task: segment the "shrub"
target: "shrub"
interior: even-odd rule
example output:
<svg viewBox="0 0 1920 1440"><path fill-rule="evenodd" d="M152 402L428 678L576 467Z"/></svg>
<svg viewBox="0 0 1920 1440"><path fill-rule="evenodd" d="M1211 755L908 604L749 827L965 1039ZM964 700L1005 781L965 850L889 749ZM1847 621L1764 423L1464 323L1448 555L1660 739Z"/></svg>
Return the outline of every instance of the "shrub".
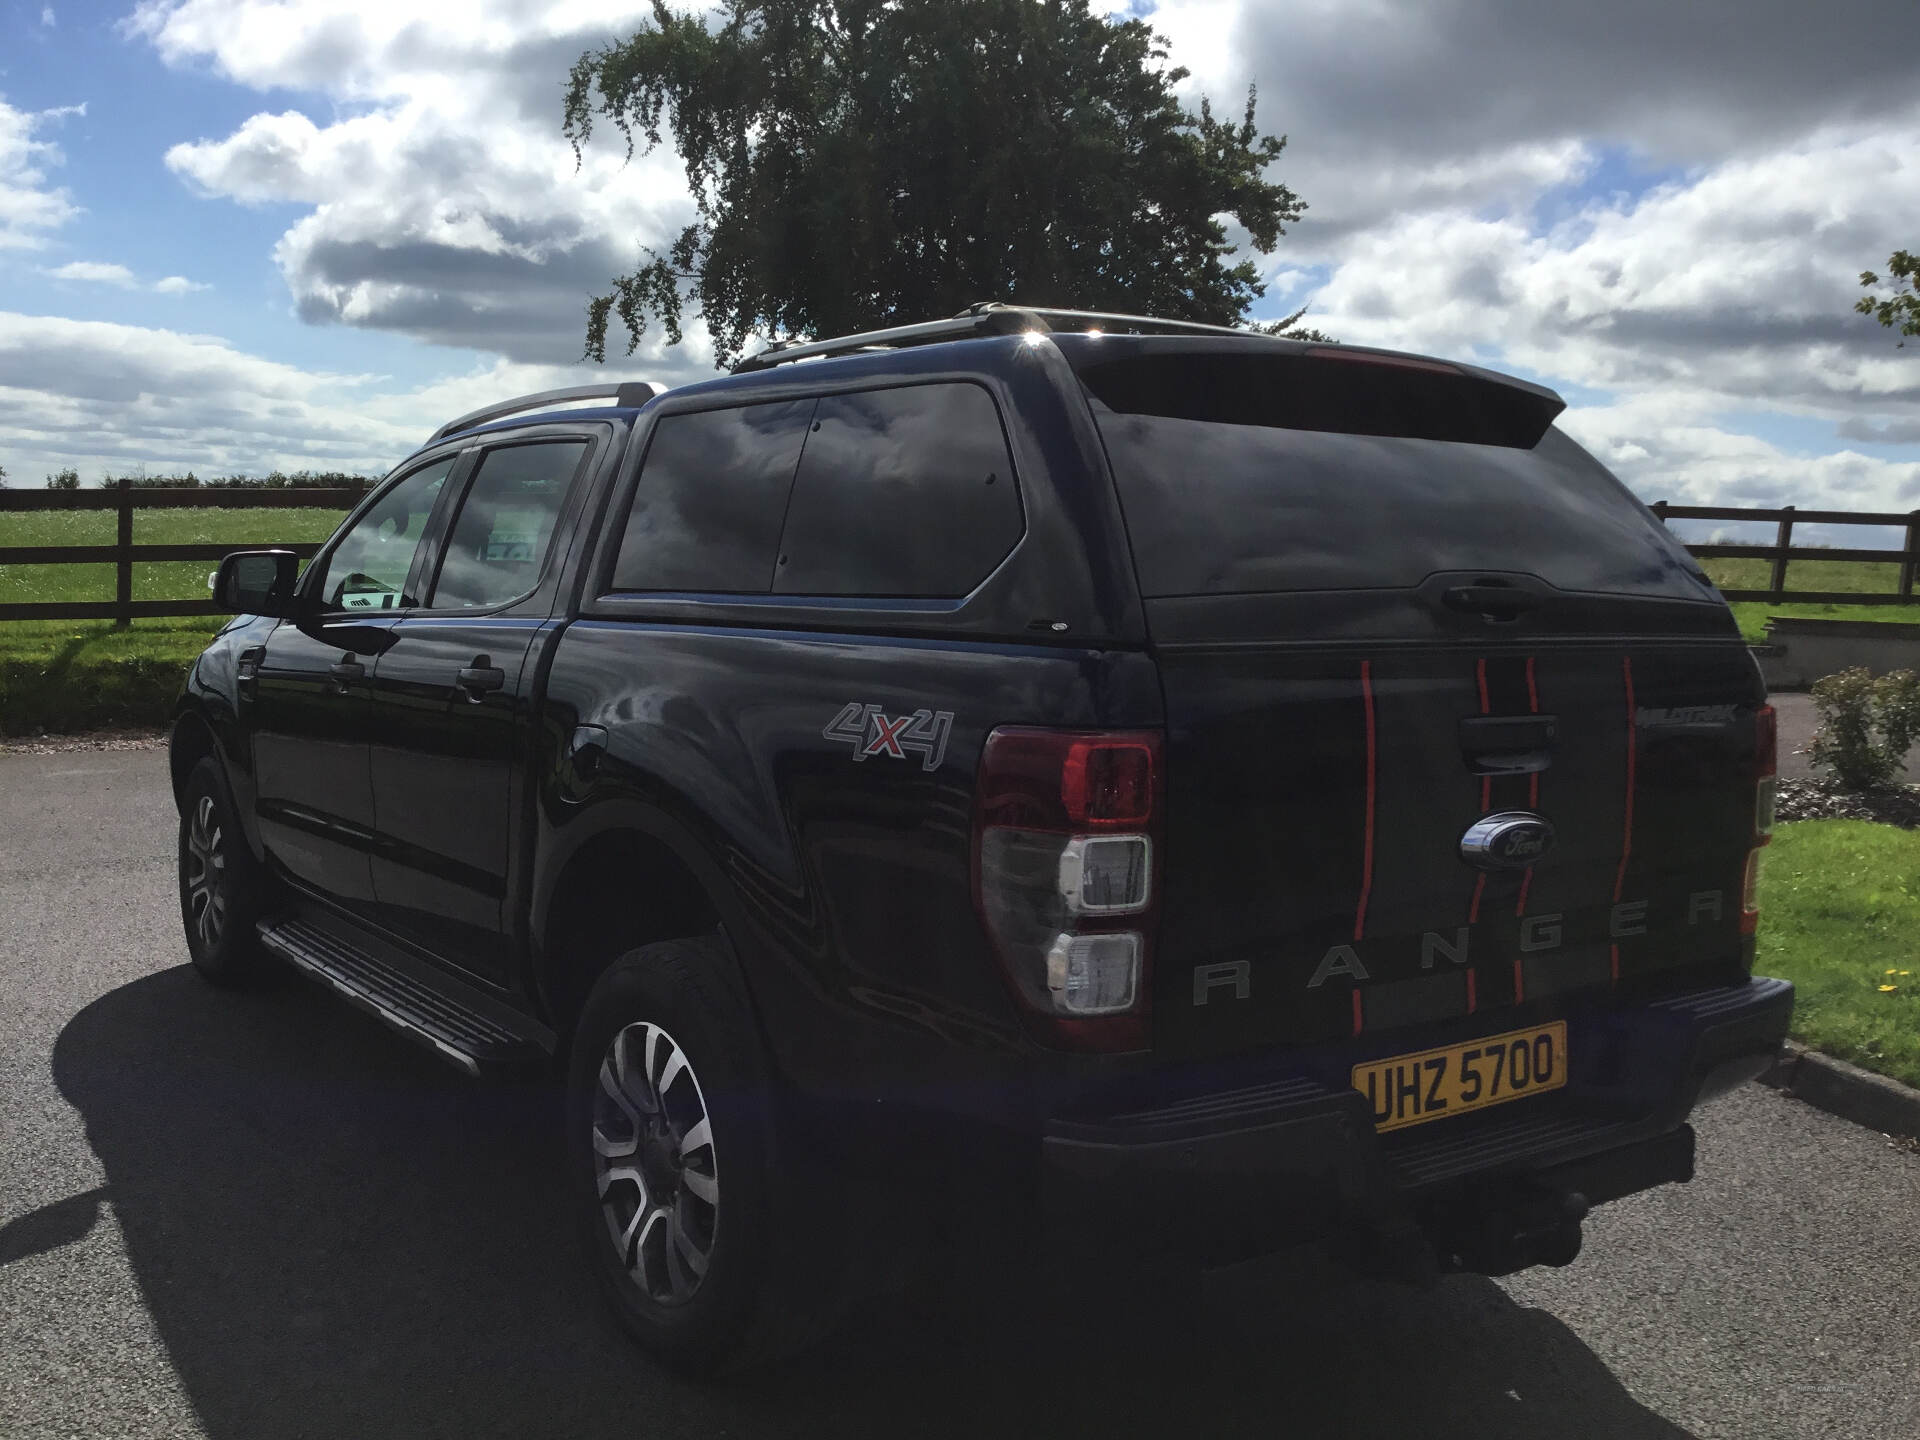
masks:
<svg viewBox="0 0 1920 1440"><path fill-rule="evenodd" d="M46 476L46 489L70 491L78 489L79 479L78 472L70 467Z"/></svg>
<svg viewBox="0 0 1920 1440"><path fill-rule="evenodd" d="M1822 723L1812 745L1813 764L1831 771L1841 787L1856 791L1887 785L1902 768L1907 753L1920 733L1920 677L1910 670L1895 671L1876 679L1868 669L1857 667L1821 678L1811 689Z"/></svg>

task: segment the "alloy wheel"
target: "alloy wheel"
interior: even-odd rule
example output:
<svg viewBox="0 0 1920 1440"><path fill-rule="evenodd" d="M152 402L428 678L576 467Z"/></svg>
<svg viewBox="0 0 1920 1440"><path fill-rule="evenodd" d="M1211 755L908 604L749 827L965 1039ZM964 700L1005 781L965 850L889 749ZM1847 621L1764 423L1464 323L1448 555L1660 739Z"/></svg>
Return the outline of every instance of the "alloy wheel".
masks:
<svg viewBox="0 0 1920 1440"><path fill-rule="evenodd" d="M616 1033L599 1067L592 1126L596 1187L606 1228L624 1270L652 1301L667 1306L684 1304L694 1296L707 1273L717 1230L720 1197L716 1154L705 1096L683 1049L659 1026L639 1021Z"/></svg>
<svg viewBox="0 0 1920 1440"><path fill-rule="evenodd" d="M226 927L229 893L223 830L211 796L202 794L196 802L188 827L185 875L189 922L204 954L217 950Z"/></svg>

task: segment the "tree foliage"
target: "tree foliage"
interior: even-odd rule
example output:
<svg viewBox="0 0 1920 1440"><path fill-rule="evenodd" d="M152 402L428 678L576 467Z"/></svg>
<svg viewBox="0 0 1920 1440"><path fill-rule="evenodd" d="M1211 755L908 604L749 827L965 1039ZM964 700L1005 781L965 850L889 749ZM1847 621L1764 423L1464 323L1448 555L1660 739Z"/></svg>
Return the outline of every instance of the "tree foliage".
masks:
<svg viewBox="0 0 1920 1440"><path fill-rule="evenodd" d="M1088 0L728 0L711 24L655 0L652 20L628 39L583 55L571 71L562 128L578 155L602 119L618 128L630 154L655 148L671 133L695 198L695 222L589 303L586 354L603 361L610 319L627 328L629 354L653 321L677 344L688 303L705 319L725 365L755 336L834 335L953 314L980 300L1137 312L1231 325L1265 292L1253 260L1228 263L1236 240L1265 255L1305 207L1287 186L1266 177L1287 142L1258 128L1252 90L1237 121L1185 109L1174 90L1188 72L1166 65L1166 46L1144 21L1113 22L1090 12Z"/></svg>
<svg viewBox="0 0 1920 1440"><path fill-rule="evenodd" d="M1861 297L1854 307L1857 312L1874 317L1885 327L1899 329L1903 337L1920 336L1920 288L1920 257L1904 250L1893 252L1888 262L1888 280L1892 285L1892 294ZM1860 278L1861 287L1874 290L1882 284L1882 277L1871 271L1862 271ZM1904 346L1904 339L1896 343Z"/></svg>

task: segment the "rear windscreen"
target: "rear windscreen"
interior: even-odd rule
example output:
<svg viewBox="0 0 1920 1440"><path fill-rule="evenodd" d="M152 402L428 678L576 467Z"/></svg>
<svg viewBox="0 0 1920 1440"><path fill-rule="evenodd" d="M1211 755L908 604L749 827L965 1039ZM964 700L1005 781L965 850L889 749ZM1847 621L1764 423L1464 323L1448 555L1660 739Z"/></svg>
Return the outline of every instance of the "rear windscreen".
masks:
<svg viewBox="0 0 1920 1440"><path fill-rule="evenodd" d="M1116 479L1143 592L1150 597L1416 586L1437 571L1529 572L1564 590L1701 598L1686 555L1607 470L1565 435L1541 422L1525 448L1511 423L1498 435L1484 433L1490 401L1474 415L1448 417L1430 377L1410 371L1415 396L1396 420L1393 397L1407 377L1371 364L1329 366L1312 389L1325 404L1318 415L1302 415L1302 395L1260 392L1257 365L1207 366L1215 381L1244 368L1236 382L1149 388L1115 384L1092 365L1081 370ZM1341 417L1361 422L1356 434L1329 423ZM1451 438L1484 427L1480 440ZM1516 391L1538 413L1536 397Z"/></svg>

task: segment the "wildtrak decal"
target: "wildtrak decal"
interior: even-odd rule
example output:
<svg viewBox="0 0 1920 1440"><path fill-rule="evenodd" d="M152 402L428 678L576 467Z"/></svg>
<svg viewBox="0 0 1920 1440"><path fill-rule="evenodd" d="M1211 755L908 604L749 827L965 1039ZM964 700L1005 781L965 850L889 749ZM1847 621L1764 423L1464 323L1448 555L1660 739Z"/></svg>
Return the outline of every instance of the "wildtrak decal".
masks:
<svg viewBox="0 0 1920 1440"><path fill-rule="evenodd" d="M1737 711L1737 706L1729 704L1663 708L1657 707L1639 707L1635 713L1635 725L1641 729L1732 724Z"/></svg>
<svg viewBox="0 0 1920 1440"><path fill-rule="evenodd" d="M856 763L877 755L906 760L909 753L922 757L922 770L935 771L943 761L953 721L953 712L922 709L896 716L890 715L879 705L850 701L821 732L823 739L850 745Z"/></svg>

